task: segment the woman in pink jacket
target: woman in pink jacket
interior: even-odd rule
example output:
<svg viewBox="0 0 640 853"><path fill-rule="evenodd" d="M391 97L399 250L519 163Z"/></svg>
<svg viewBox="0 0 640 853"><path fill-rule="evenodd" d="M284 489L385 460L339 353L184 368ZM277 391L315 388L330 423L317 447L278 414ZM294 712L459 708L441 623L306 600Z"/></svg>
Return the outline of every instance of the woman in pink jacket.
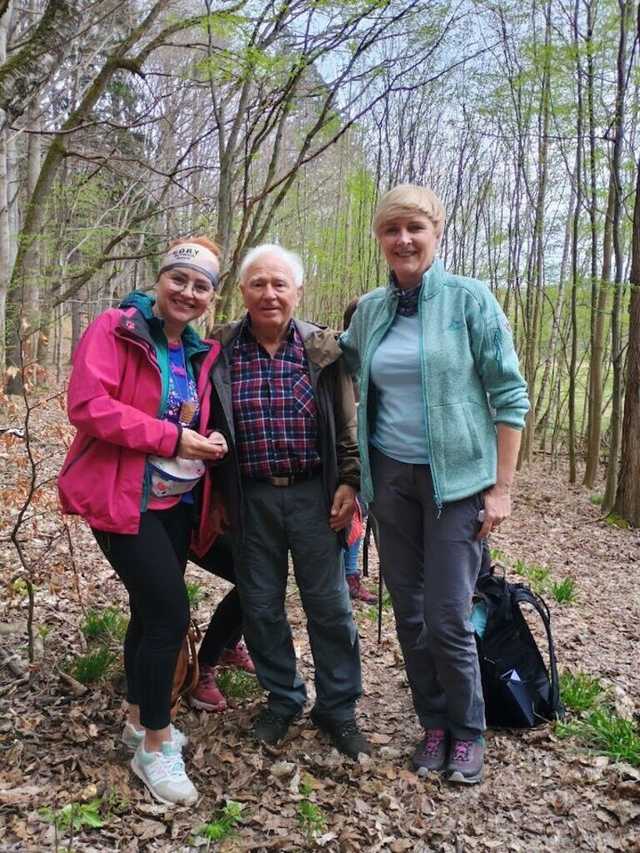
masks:
<svg viewBox="0 0 640 853"><path fill-rule="evenodd" d="M80 515L89 523L102 551L128 590L131 616L124 645L129 711L122 739L135 752L130 766L160 802L193 803L198 793L186 774L181 751L187 738L170 723L171 690L177 657L190 621L184 573L194 522L194 488L209 489L207 462L219 460L228 450L222 434L208 431L210 400L209 372L219 352L218 343L202 341L188 323L203 315L212 302L219 278L218 248L204 236L174 242L161 264L154 298L135 292L125 299L120 308L107 310L90 325L75 351L68 395L69 419L78 430L58 480L63 511Z"/></svg>

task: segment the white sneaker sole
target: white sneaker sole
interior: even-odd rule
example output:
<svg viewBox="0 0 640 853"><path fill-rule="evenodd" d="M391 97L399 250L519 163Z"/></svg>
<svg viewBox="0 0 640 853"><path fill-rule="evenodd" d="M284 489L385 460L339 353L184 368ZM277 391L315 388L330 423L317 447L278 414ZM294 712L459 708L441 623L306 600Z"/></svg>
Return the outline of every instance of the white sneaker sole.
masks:
<svg viewBox="0 0 640 853"><path fill-rule="evenodd" d="M447 781L457 784L464 784L469 785L481 783L483 779L483 772L482 769L479 773L473 776L467 777L460 771L456 771L450 772L447 776Z"/></svg>
<svg viewBox="0 0 640 853"><path fill-rule="evenodd" d="M158 792L154 790L145 777L144 772L138 766L134 756L130 762L130 767L135 774L143 783L152 796L159 802L168 805L192 805L196 803L198 798L197 791L194 797L184 798L176 801L167 799L161 796Z"/></svg>

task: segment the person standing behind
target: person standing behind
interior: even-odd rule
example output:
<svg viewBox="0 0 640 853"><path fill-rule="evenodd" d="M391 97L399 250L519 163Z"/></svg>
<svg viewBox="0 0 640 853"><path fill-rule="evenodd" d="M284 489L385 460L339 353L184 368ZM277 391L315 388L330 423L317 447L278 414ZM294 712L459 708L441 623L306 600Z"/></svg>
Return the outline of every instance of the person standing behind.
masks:
<svg viewBox="0 0 640 853"><path fill-rule="evenodd" d="M358 441L362 468L361 493L378 522L381 569L390 594L414 705L425 734L413 754L413 766L421 773L444 770L450 781L471 784L483 779L485 717L478 659L470 617L473 593L481 562L481 540L511 514L510 492L528 404L526 385L520 373L508 322L485 283L448 273L435 255L444 229L444 209L437 196L428 188L407 184L395 187L380 199L372 227L391 272L388 284L362 296L348 330L340 337L346 360L359 385Z"/></svg>
<svg viewBox="0 0 640 853"><path fill-rule="evenodd" d="M366 508L358 497L360 513L362 520L362 530L359 536L350 545L346 545L342 552L345 569L345 574L352 601L361 601L367 604L375 604L378 598L368 590L361 581L361 575L359 569L359 557L364 538L364 532L366 524ZM356 296L348 305L344 312L343 319L343 329L347 330L359 302ZM357 389L354 387L354 391L357 400Z"/></svg>
<svg viewBox="0 0 640 853"><path fill-rule="evenodd" d="M181 750L188 739L170 723L172 685L177 658L188 628L190 614L184 574L194 522L192 490L203 480L209 488L209 475L204 463L220 460L228 450L223 435L209 431L210 369L219 352L219 343L202 341L188 323L202 316L212 302L219 275L218 248L205 237L175 241L161 262L154 298L138 292L131 293L118 308L105 311L87 328L75 352L68 392L68 415L77 432L57 481L63 512L81 515L88 523L101 549L128 592L131 614L124 643L124 658L127 681L128 717L121 739L135 752L130 766L156 799L164 803L194 803L199 793L186 774Z"/></svg>
<svg viewBox="0 0 640 853"><path fill-rule="evenodd" d="M223 345L222 354L212 375L214 383L213 415L226 420L226 434L231 436L229 457L219 468L233 543L235 569L244 615L244 634L261 685L268 693L267 706L253 723L252 735L259 741L272 745L284 738L291 722L299 716L306 702L306 689L296 669L296 658L285 607L289 551L306 616L315 669L316 702L310 716L316 725L330 735L337 749L353 757L371 748L355 722L355 704L361 693L361 671L358 636L340 557L345 528L349 525L359 484L359 466L355 435L355 411L352 382L343 369L340 349L332 332L292 318L302 292L303 269L298 257L276 245L263 245L249 251L240 268L240 287L247 313L242 320L224 325L210 333Z"/></svg>
<svg viewBox="0 0 640 853"><path fill-rule="evenodd" d="M189 555L190 560L208 572L229 582L234 585L219 602L210 620L198 652L199 672L198 683L189 695L189 703L197 709L213 712L226 711L227 701L216 681L216 668L235 667L254 676L255 667L242 639L242 608L237 588L231 541L227 534L220 534L209 549L201 556L192 550Z"/></svg>

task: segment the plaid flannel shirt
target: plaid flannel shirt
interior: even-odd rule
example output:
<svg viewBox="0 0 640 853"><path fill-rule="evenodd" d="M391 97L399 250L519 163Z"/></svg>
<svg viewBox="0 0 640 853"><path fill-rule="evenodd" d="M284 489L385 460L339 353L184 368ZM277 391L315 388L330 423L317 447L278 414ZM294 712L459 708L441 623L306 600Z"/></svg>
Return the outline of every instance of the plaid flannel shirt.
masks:
<svg viewBox="0 0 640 853"><path fill-rule="evenodd" d="M234 345L231 368L232 398L238 456L241 473L246 477L261 478L311 471L322 467L318 446L318 421L317 408L309 373L304 346L294 324L290 323L288 335L275 356L271 357L254 339L248 316Z"/></svg>

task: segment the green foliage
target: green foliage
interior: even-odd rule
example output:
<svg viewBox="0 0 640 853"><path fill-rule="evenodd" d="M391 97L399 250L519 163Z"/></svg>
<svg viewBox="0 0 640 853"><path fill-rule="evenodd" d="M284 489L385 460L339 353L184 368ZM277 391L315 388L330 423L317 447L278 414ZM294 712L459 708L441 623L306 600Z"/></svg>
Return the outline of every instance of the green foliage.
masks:
<svg viewBox="0 0 640 853"><path fill-rule="evenodd" d="M594 505L598 506L602 505L604 498L604 496L599 494L595 494L590 496L590 502Z"/></svg>
<svg viewBox="0 0 640 853"><path fill-rule="evenodd" d="M87 640L92 641L98 640L103 641L117 640L119 642L123 641L128 625L128 619L122 612L112 607L101 610L94 609L89 611L84 622L80 628Z"/></svg>
<svg viewBox="0 0 640 853"><path fill-rule="evenodd" d="M386 590L384 590L382 600L382 606L383 616L392 610L392 603L390 593ZM378 615L378 605L372 605L364 611L366 618L372 621L377 621Z"/></svg>
<svg viewBox="0 0 640 853"><path fill-rule="evenodd" d="M560 604L570 604L575 601L577 592L575 580L571 577L567 577L561 581L553 583L551 589L554 599Z"/></svg>
<svg viewBox="0 0 640 853"><path fill-rule="evenodd" d="M631 525L627 520L613 512L606 516L605 520L608 525L614 527L621 529L630 529Z"/></svg>
<svg viewBox="0 0 640 853"><path fill-rule="evenodd" d="M516 560L513 566L514 571L527 579L533 591L538 594L542 594L547 590L550 577L550 569L546 567L533 563L528 565L522 560Z"/></svg>
<svg viewBox="0 0 640 853"><path fill-rule="evenodd" d="M580 713L591 710L602 701L606 690L599 679L582 672L573 673L565 670L560 676L560 690L562 701L567 709L576 713Z"/></svg>
<svg viewBox="0 0 640 853"><path fill-rule="evenodd" d="M11 590L14 595L20 598L26 598L28 593L28 585L26 581L22 578L18 577L13 580L11 584ZM35 592L35 586L34 589Z"/></svg>
<svg viewBox="0 0 640 853"><path fill-rule="evenodd" d="M490 551L491 560L498 562L505 563L507 559L506 555L501 549L497 548L491 548Z"/></svg>
<svg viewBox="0 0 640 853"><path fill-rule="evenodd" d="M83 684L88 684L97 682L106 677L116 657L107 647L101 646L93 651L75 658L69 669L70 674L78 681Z"/></svg>
<svg viewBox="0 0 640 853"><path fill-rule="evenodd" d="M195 832L196 835L204 838L211 842L219 842L235 834L235 828L237 824L241 822L245 806L246 805L232 800L228 800L225 806L219 813L216 819L199 827Z"/></svg>
<svg viewBox="0 0 640 853"><path fill-rule="evenodd" d="M70 829L75 831L87 828L102 828L105 824L106 819L102 812L102 798L96 798L87 803L72 802L55 811L49 807L42 808L39 812L40 816L48 822L53 823L58 831L66 831Z"/></svg>
<svg viewBox="0 0 640 853"><path fill-rule="evenodd" d="M216 678L218 686L225 696L235 699L242 700L253 698L261 693L261 688L256 677L240 669L231 668L218 671Z"/></svg>
<svg viewBox="0 0 640 853"><path fill-rule="evenodd" d="M622 761L635 766L640 766L640 733L637 726L632 722L618 716L615 712L605 709L597 709L590 712L586 717L573 720L567 723L557 723L555 730L558 737L575 737L586 746L617 761Z"/></svg>
<svg viewBox="0 0 640 853"><path fill-rule="evenodd" d="M196 582L187 582L186 585L187 592L190 608L192 610L196 609L204 597L204 593L201 585Z"/></svg>
<svg viewBox="0 0 640 853"><path fill-rule="evenodd" d="M297 816L298 823L309 843L318 835L326 829L326 817L321 807L311 801L312 787L307 782L302 782L299 789L303 798L298 805Z"/></svg>

